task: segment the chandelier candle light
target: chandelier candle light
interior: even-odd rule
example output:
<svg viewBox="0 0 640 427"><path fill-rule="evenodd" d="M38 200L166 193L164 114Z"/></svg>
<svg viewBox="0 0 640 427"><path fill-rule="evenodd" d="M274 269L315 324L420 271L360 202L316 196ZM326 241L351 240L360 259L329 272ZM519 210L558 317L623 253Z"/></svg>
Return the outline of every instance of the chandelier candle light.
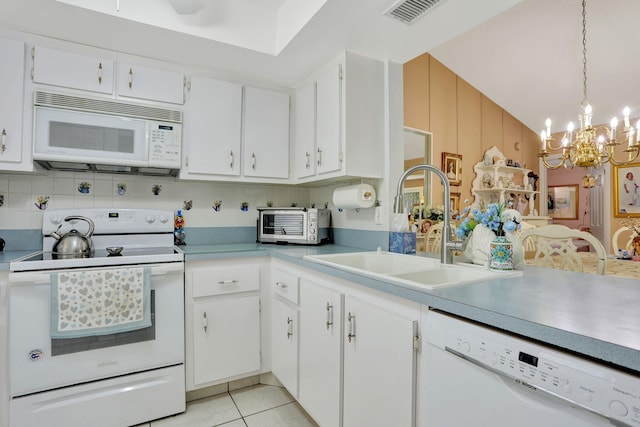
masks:
<svg viewBox="0 0 640 427"><path fill-rule="evenodd" d="M583 56L583 100L581 106L583 112L579 115L580 127L575 133L573 121L568 124L566 133L558 146L553 146L554 140L551 135L551 121L548 117L545 123L546 129L541 132L542 149L539 155L547 169L557 169L562 166L566 168L580 167L597 169L607 162L617 166L628 164L636 159L640 151L640 119L637 124L637 131L631 126L629 117L630 113L629 107L625 107L623 111L624 119L624 127L621 132L625 135L620 141L617 137L618 118L614 117L610 123L610 127L602 126L593 126L592 120L593 114L592 108L587 99L586 14L586 0L582 0L582 34ZM622 151L628 153L628 157L626 161L615 160L615 147L626 143L627 147ZM553 151L562 150L562 155L558 162L548 162L547 158L550 154L548 150Z"/></svg>

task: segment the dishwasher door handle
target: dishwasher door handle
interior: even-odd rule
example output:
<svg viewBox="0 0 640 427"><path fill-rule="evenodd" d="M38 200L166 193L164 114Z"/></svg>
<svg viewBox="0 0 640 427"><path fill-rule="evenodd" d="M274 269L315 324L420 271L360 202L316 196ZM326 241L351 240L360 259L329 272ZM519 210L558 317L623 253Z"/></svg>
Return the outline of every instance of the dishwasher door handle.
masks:
<svg viewBox="0 0 640 427"><path fill-rule="evenodd" d="M531 384L514 376L503 372L487 364L471 358L460 352L445 345L445 351L455 356L473 364L480 368L488 371L508 380L515 382L516 384L530 387L556 400L561 401L570 405L584 410L600 417L606 420L614 426L625 427L633 427L632 425L612 418L601 412L591 408L587 407L580 403L537 385Z"/></svg>

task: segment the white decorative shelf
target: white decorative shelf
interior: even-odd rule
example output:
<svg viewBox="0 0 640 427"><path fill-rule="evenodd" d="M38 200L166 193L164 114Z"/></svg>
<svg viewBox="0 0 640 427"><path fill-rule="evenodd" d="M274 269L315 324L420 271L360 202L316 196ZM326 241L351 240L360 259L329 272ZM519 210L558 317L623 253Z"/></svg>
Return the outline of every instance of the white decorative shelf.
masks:
<svg viewBox="0 0 640 427"><path fill-rule="evenodd" d="M494 146L485 152L484 158L488 162L497 162L497 164L486 164L485 160L478 162L474 167L474 171L476 176L472 183L472 193L474 197L474 204L478 205L497 202L504 203L509 199L511 194L517 195L517 200L514 200L514 208L520 210L523 215L529 214L533 211L534 205L533 195L540 193L532 189L529 185L528 175L531 171L530 169L508 166L505 165L506 161L505 156ZM522 203L527 203L528 207L518 206ZM524 196L526 202L521 200L521 196Z"/></svg>

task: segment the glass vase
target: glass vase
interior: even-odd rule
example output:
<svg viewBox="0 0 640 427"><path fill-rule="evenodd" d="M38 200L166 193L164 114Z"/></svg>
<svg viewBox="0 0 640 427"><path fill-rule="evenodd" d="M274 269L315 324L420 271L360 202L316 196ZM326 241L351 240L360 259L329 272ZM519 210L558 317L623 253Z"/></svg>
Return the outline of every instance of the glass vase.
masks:
<svg viewBox="0 0 640 427"><path fill-rule="evenodd" d="M489 268L496 270L501 270L505 271L514 269L513 250L513 245L511 241L504 236L498 236L490 243L489 260Z"/></svg>

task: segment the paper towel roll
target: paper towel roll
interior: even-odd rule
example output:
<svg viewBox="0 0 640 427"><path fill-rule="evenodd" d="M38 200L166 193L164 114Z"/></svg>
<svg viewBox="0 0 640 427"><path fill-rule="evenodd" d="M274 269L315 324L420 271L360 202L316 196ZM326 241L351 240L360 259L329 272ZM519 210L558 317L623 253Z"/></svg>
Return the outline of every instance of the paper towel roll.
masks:
<svg viewBox="0 0 640 427"><path fill-rule="evenodd" d="M336 188L333 193L333 203L337 208L348 209L368 208L374 205L376 198L376 193L374 188L368 184L358 184L344 187Z"/></svg>

